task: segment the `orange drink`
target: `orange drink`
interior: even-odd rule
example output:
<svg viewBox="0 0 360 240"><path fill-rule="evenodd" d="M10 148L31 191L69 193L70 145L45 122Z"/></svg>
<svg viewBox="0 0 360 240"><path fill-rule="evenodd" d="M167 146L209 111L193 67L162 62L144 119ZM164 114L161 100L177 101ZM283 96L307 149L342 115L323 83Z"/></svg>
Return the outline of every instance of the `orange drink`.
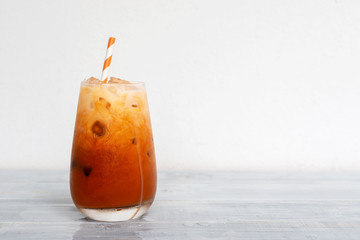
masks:
<svg viewBox="0 0 360 240"><path fill-rule="evenodd" d="M71 158L70 185L72 198L78 209L88 217L96 220L109 221L119 221L137 218L144 214L153 202L155 196L157 179L154 145L148 105L145 87L143 83L123 81L112 77L108 83L103 84L95 78L91 78L82 82L80 91Z"/></svg>

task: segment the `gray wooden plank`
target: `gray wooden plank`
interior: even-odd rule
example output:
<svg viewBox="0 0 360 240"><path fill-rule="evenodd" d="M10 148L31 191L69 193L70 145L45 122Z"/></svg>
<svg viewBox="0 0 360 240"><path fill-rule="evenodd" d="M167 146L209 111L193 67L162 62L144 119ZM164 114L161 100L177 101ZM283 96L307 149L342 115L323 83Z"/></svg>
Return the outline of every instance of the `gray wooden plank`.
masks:
<svg viewBox="0 0 360 240"><path fill-rule="evenodd" d="M167 173L159 173L159 181L157 195L158 198L166 200L189 200L193 199L200 200L260 200L258 199L275 200L319 200L334 199L335 195L338 200L356 199L360 199L360 174L354 173L322 173L320 177L318 173L253 173L231 172L201 173L197 172L187 173ZM40 197L44 199L52 197L56 200L69 199L68 175L66 171L56 171L49 173L45 171L36 172L22 171L6 171L2 170L0 173L0 188L1 192L0 199L9 199L33 197Z"/></svg>
<svg viewBox="0 0 360 240"><path fill-rule="evenodd" d="M343 239L359 239L359 224L346 223L334 224L335 223L322 222L315 224L310 224L306 221L302 222L286 222L248 221L224 223L179 223L159 224L155 223L139 224L135 222L113 223L101 223L93 224L83 223L78 225L72 224L43 224L41 227L34 223L26 224L13 224L3 223L0 226L8 230L1 233L1 239L244 239Z"/></svg>
<svg viewBox="0 0 360 240"><path fill-rule="evenodd" d="M154 203L148 214L137 222L153 222L161 223L180 222L207 222L212 223L217 222L221 223L229 221L256 220L272 221L279 220L285 221L290 220L329 221L356 221L360 219L360 200L356 201L309 201L305 202L301 201L261 202L234 201L224 202L200 201L175 201L159 200ZM44 223L75 222L82 221L83 217L72 204L51 204L34 201L18 200L5 201L1 199L0 204L0 222L35 223Z"/></svg>
<svg viewBox="0 0 360 240"><path fill-rule="evenodd" d="M157 197L149 212L141 219L119 223L106 223L87 220L76 210L70 198L68 182L68 173L63 171L0 170L0 239L198 239L360 239L360 173L297 173L223 172L160 172Z"/></svg>

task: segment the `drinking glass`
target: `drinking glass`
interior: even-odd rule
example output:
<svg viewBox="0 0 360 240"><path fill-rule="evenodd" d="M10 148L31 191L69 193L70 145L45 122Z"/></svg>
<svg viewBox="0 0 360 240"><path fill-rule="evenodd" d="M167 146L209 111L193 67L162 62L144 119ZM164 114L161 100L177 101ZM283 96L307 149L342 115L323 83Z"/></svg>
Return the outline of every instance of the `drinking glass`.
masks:
<svg viewBox="0 0 360 240"><path fill-rule="evenodd" d="M145 85L140 82L115 81L103 84L89 79L81 83L72 149L70 177L70 186L72 198L75 205L83 214L92 219L102 221L123 221L137 218L144 214L151 205L155 197L157 178L154 145Z"/></svg>

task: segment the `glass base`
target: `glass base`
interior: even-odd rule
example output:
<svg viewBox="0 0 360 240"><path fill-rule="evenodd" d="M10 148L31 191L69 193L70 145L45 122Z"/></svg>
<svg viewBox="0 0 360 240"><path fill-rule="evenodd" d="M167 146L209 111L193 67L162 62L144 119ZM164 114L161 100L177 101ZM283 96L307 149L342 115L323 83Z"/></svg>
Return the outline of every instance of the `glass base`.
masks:
<svg viewBox="0 0 360 240"><path fill-rule="evenodd" d="M101 221L110 221L108 222L125 221L135 219L140 217L150 208L151 204L152 203L146 203L139 206L134 206L122 208L108 208L98 209L82 208L78 208L81 212L89 218L94 220Z"/></svg>

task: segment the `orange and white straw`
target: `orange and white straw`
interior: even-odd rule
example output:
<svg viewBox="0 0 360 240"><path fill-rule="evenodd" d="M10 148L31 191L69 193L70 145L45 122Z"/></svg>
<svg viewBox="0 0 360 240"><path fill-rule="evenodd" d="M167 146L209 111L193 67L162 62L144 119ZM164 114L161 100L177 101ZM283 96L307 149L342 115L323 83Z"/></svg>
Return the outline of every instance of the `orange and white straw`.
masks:
<svg viewBox="0 0 360 240"><path fill-rule="evenodd" d="M114 37L110 37L108 43L105 59L103 68L101 77L101 81L102 83L106 83L109 79L109 70L112 58L112 54L115 41L115 39Z"/></svg>

